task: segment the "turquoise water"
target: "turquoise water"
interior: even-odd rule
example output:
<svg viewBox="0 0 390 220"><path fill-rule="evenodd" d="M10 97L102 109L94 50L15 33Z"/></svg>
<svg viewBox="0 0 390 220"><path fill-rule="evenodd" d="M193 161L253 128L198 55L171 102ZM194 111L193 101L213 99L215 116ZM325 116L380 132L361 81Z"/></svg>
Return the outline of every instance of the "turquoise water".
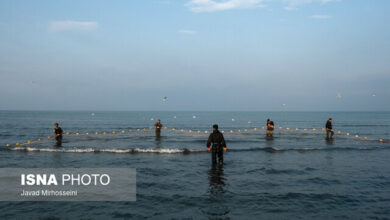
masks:
<svg viewBox="0 0 390 220"><path fill-rule="evenodd" d="M0 202L0 218L5 219L33 218L90 219L134 218L169 219L315 219L388 219L390 215L390 144L358 139L336 133L333 141L327 141L322 130L310 131L276 130L273 140L266 139L264 131L251 128L264 126L267 118L274 120L277 127L304 128L322 128L329 117L334 118L334 128L354 135L390 139L390 112L93 112L88 112L0 111L0 167L128 167L137 169L137 202ZM224 167L213 167L210 162L210 156L205 147L207 135L202 132L209 129L213 123L219 123L221 130L251 129L247 132L224 133L228 147ZM64 136L62 147L58 148L54 140L46 140L26 146L6 148L6 144L20 143L51 135L53 122L58 122L65 132L90 133L90 135L74 135ZM181 129L202 130L201 134L167 130L162 130L162 138L156 138L152 130L121 134L93 135L94 132L132 130L152 126L159 117L167 127Z"/></svg>

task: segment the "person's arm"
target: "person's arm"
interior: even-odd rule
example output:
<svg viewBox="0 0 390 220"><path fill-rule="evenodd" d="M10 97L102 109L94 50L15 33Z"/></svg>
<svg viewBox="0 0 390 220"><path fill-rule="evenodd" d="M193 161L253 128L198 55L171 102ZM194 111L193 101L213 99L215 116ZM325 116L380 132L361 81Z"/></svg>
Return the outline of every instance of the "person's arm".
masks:
<svg viewBox="0 0 390 220"><path fill-rule="evenodd" d="M63 133L62 127L60 130L60 134L63 135L64 131Z"/></svg>
<svg viewBox="0 0 390 220"><path fill-rule="evenodd" d="M207 142L207 145L206 145L208 149L209 152L210 150L210 148L212 140L211 141L212 137L212 134L210 134Z"/></svg>
<svg viewBox="0 0 390 220"><path fill-rule="evenodd" d="M222 139L221 143L224 149L225 152L227 149L225 140L223 134L221 134Z"/></svg>

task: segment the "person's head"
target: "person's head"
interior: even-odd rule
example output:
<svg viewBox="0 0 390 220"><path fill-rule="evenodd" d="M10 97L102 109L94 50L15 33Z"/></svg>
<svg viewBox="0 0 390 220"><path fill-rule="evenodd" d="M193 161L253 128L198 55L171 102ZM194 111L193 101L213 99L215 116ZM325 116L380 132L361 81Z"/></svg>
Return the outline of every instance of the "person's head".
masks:
<svg viewBox="0 0 390 220"><path fill-rule="evenodd" d="M215 124L213 126L213 131L217 131L218 130L218 126L219 125Z"/></svg>
<svg viewBox="0 0 390 220"><path fill-rule="evenodd" d="M159 123L162 121L159 119L156 121Z"/></svg>
<svg viewBox="0 0 390 220"><path fill-rule="evenodd" d="M270 122L270 119L267 119L267 122Z"/></svg>
<svg viewBox="0 0 390 220"><path fill-rule="evenodd" d="M59 125L60 124L56 123L54 125L57 129Z"/></svg>
<svg viewBox="0 0 390 220"><path fill-rule="evenodd" d="M331 122L332 122L332 118L329 118L328 121Z"/></svg>

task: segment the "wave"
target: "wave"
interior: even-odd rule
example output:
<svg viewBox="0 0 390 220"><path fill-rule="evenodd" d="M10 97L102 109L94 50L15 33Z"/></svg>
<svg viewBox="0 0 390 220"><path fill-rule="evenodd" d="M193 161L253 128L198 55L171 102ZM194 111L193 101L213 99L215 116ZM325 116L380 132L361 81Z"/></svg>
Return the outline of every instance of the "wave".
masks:
<svg viewBox="0 0 390 220"><path fill-rule="evenodd" d="M138 148L130 149L101 149L87 148L83 149L77 148L68 149L58 148L44 148L24 147L13 147L8 150L15 151L38 152L50 152L73 153L126 153L130 154L143 153L166 154L177 154L196 153L207 152L207 150L187 149L142 149Z"/></svg>
<svg viewBox="0 0 390 220"><path fill-rule="evenodd" d="M107 153L130 154L143 154L141 153L150 154L182 154L203 153L207 153L207 149L177 149L179 148L171 149L162 148L146 149L137 148L127 149L106 149L84 148L73 148L69 149L65 148L46 148L24 147L14 147L6 149L13 151L38 152L48 152L71 153ZM371 147L359 148L353 147L323 148L289 148L283 149L272 147L266 147L264 148L259 148L237 149L229 149L228 152L233 152L262 151L270 153L274 153L292 151L302 152L315 151L332 151L363 150L371 150L382 149L378 147Z"/></svg>

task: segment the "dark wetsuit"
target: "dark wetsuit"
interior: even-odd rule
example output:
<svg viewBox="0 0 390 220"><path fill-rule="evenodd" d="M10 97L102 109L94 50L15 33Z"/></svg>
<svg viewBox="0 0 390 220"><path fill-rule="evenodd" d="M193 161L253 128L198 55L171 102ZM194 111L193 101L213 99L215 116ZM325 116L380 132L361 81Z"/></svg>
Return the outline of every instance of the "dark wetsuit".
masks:
<svg viewBox="0 0 390 220"><path fill-rule="evenodd" d="M214 165L217 161L217 157L218 155L219 163L222 164L223 162L223 148L226 148L226 144L222 133L217 130L210 134L210 135L207 142L207 147L210 147L212 143L212 161Z"/></svg>
<svg viewBox="0 0 390 220"><path fill-rule="evenodd" d="M57 141L56 146L60 147L62 145L62 141L63 131L61 127L57 127L59 128L54 128L54 132L56 141Z"/></svg>
<svg viewBox="0 0 390 220"><path fill-rule="evenodd" d="M154 126L155 128L155 130L156 136L160 136L161 134L161 128L164 126L160 123L156 122Z"/></svg>
<svg viewBox="0 0 390 220"><path fill-rule="evenodd" d="M333 128L332 126L332 122L331 122L328 120L325 126L326 130L327 139L328 138L332 138L334 134Z"/></svg>
<svg viewBox="0 0 390 220"><path fill-rule="evenodd" d="M57 127L59 128L54 128L54 132L56 136L56 138L62 138L63 131L61 127Z"/></svg>

